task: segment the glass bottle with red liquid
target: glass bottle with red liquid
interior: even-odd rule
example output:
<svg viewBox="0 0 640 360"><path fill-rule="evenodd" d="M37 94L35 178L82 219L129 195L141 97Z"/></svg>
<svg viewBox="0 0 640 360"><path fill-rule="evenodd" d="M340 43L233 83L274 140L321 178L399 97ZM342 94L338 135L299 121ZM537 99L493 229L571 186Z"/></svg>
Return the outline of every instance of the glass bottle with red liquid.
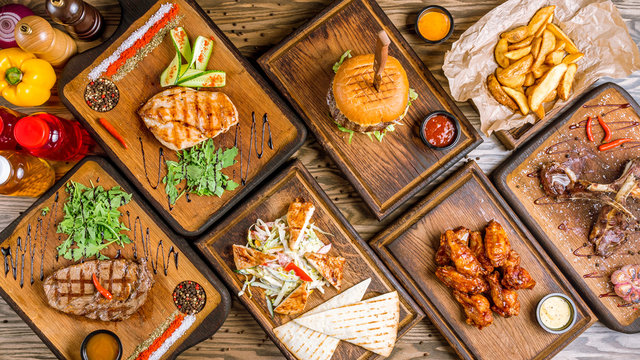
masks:
<svg viewBox="0 0 640 360"><path fill-rule="evenodd" d="M6 107L0 106L0 150L15 150L19 147L14 137L13 130L14 126L19 119L22 115Z"/></svg>
<svg viewBox="0 0 640 360"><path fill-rule="evenodd" d="M29 116L24 117L18 120L14 127L14 137L18 144L24 148L24 150L34 156L51 160L64 161L75 161L79 160L87 154L89 147L93 142L87 132L76 122L63 119L51 114L45 113L36 113Z"/></svg>

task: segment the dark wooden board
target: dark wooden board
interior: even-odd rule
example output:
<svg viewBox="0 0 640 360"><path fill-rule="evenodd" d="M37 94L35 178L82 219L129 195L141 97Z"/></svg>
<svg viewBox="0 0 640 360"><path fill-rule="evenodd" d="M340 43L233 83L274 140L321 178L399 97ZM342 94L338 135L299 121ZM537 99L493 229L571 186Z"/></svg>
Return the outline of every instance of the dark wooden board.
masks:
<svg viewBox="0 0 640 360"><path fill-rule="evenodd" d="M24 254L17 251L17 239L21 238L26 254L17 260L17 279L13 278L12 271L0 277L0 294L60 359L80 359L80 345L85 336L96 329L108 329L117 334L123 345L123 358L127 358L139 343L145 340L176 309L171 296L175 287L184 280L192 280L201 284L206 293L207 303L188 332L171 347L164 358L173 358L188 348L212 336L223 323L229 312L230 298L226 288L187 243L164 225L145 203L143 199L104 158L88 156L69 172L15 221L0 233L0 248L11 247L13 253ZM129 319L118 322L104 322L62 313L48 306L40 278L41 265L45 278L56 270L74 264L62 258L56 259L57 248L63 235L56 234L57 223L63 219L63 208L68 196L63 187L71 180L89 186L91 181L108 189L117 185L133 195L131 202L119 208L123 215L128 211L131 217L121 219L128 226L127 219L131 220L129 235L134 240L134 230L143 231L143 227L149 229L149 268L154 260L158 270L153 286L144 305ZM159 260L154 259L156 249L164 249L164 254L173 246L179 252L177 268L173 263L173 258L168 262L167 275L163 274L163 254ZM139 234L134 242L122 249L121 258L133 259L134 245L140 258L145 256ZM113 245L103 253L114 258L119 247ZM46 216L42 216L41 211L45 207L52 209ZM32 241L28 241L28 228L31 224ZM30 257L31 250L35 255L32 268ZM37 230L38 219L42 220L41 231ZM21 277L24 281L23 287L19 286ZM34 283L29 282L33 273ZM160 240L164 245L159 248ZM56 197L59 201L56 209Z"/></svg>
<svg viewBox="0 0 640 360"><path fill-rule="evenodd" d="M533 204L534 200L544 195L537 177L529 174L535 174L544 161L565 161L566 149L581 151L579 156L587 159L585 180L607 183L619 177L626 161L640 156L640 147L599 152L596 148L604 134L595 120L593 127L595 143L588 142L584 125L571 130L572 125L598 114L598 109L581 108L585 104L602 104L631 103L631 107L608 114L603 118L608 122L625 121L640 122L640 107L624 89L613 83L604 83L583 96L554 123L529 142L496 169L492 176L495 184L505 198L518 213L543 246L586 300L602 322L614 330L631 333L640 332L640 313L632 308L620 308L621 299L615 297L599 298L598 295L613 290L608 278L613 271L624 265L640 263L640 254L629 255L628 251L638 249L638 237L635 233L627 244L622 246L618 254L605 259L598 257L586 258L573 255L573 251L585 243L598 207L587 203L570 203L542 206ZM640 127L634 126L613 132L613 138L628 137L640 140ZM582 276L595 271L605 272L607 278L586 278ZM562 142L558 154L548 154L546 149ZM638 215L637 205L632 202L629 208ZM590 252L588 247L584 252Z"/></svg>
<svg viewBox="0 0 640 360"><path fill-rule="evenodd" d="M537 359L550 358L588 328L595 319L586 305L535 241L515 214L501 197L475 162L469 162L413 208L370 242L383 261L411 294L461 357L467 359ZM481 330L466 324L463 310L453 297L451 290L439 281L434 273L437 266L433 257L439 245L440 234L446 230L462 226L475 230L482 231L488 222L494 218L505 228L513 249L521 255L523 265L537 282L534 289L517 291L521 307L519 316L506 319L494 314L494 321L492 325ZM561 335L550 334L543 330L536 321L536 305L542 297L552 292L561 292L571 297L577 305L577 321L570 331Z"/></svg>
<svg viewBox="0 0 640 360"><path fill-rule="evenodd" d="M233 191L226 191L221 198L192 196L188 199L183 196L173 207L169 206L163 184L155 186L158 179L159 149L163 148L166 160L174 160L178 157L173 151L160 145L136 113L137 109L156 93L164 89L159 85L159 76L175 55L175 50L168 35L163 42L132 71L116 83L121 93L118 105L112 111L101 113L91 110L84 100L84 90L89 81L86 76L92 69L115 50L127 36L145 23L164 1L152 0L120 1L122 9L122 21L112 38L101 46L76 56L69 61L59 83L59 93L64 103L84 125L103 147L110 158L169 224L181 235L192 237L200 234L236 204L301 146L306 136L306 130L300 121L252 66L237 50L194 0L173 0L168 2L178 3L183 18L179 23L184 27L193 43L198 35L212 37L215 42L209 68L227 71L227 86L215 90L227 94L238 108L240 136L237 144L242 153L235 159L242 161L223 171L239 183L243 177L247 184ZM123 136L130 147L127 151L96 121L100 117L105 117ZM236 137L235 125L226 133L213 139L217 147L233 147ZM262 115L268 113L274 148L268 148L266 138L262 144ZM256 140L250 149L252 127L252 111L256 116ZM264 156L258 157L257 152L264 143ZM164 176L166 169L163 163L160 177Z"/></svg>
<svg viewBox="0 0 640 360"><path fill-rule="evenodd" d="M285 96L302 116L320 143L355 187L375 215L380 221L482 142L480 136L374 0L342 0L337 1L260 58L259 63ZM395 131L387 134L381 143L362 134L355 134L352 143L348 143L349 134L339 131L329 115L329 109L326 103L326 95L334 75L332 66L346 50L352 50L353 55L373 53L377 31L385 29L391 40L389 55L397 58L406 70L409 80L409 85L417 91L419 98L413 102L407 115ZM438 110L447 110L460 120L462 130L459 142L454 148L446 151L432 150L422 143L419 134L419 127L426 114Z"/></svg>
<svg viewBox="0 0 640 360"><path fill-rule="evenodd" d="M235 268L232 251L232 244L246 244L246 234L249 227L259 218L265 221L270 221L285 215L289 205L296 197L300 196L313 203L316 208L312 221L324 231L334 236L319 235L324 242L330 241L333 251L346 259L342 289L346 289L368 278L372 279L365 298L397 290L400 297L400 321L398 329L398 339L403 335L425 316L422 312L342 215L302 164L296 160L283 169L278 176L263 187L243 206L237 209L196 243L233 293L238 293L242 288L244 277L233 272ZM273 318L269 314L262 290L254 289L253 299L246 294L239 298L287 358L295 359L273 333L273 328L290 321L293 317L277 315ZM338 347L332 359L366 359L375 355L361 348L343 341ZM339 293L333 288L325 288L325 295L317 291L310 295L306 310L310 310Z"/></svg>

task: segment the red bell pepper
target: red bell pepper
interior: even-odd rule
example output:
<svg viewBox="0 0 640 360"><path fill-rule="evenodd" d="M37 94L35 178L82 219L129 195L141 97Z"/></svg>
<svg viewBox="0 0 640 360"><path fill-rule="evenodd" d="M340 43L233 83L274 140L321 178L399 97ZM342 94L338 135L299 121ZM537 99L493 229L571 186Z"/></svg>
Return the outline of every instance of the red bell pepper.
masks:
<svg viewBox="0 0 640 360"><path fill-rule="evenodd" d="M286 270L284 271L289 271L293 270L296 275L302 280L307 282L311 282L312 280L304 271L292 262L290 262L284 269Z"/></svg>

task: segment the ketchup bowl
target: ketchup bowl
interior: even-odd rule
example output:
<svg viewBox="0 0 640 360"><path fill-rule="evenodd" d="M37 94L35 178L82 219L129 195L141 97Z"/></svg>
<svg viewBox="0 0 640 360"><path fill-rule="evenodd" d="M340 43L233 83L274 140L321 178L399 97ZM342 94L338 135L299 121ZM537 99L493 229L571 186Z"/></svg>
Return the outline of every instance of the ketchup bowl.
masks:
<svg viewBox="0 0 640 360"><path fill-rule="evenodd" d="M444 111L434 111L426 116L420 127L420 136L423 142L429 147L433 149L442 150L450 149L456 145L460 137L460 122L451 113Z"/></svg>

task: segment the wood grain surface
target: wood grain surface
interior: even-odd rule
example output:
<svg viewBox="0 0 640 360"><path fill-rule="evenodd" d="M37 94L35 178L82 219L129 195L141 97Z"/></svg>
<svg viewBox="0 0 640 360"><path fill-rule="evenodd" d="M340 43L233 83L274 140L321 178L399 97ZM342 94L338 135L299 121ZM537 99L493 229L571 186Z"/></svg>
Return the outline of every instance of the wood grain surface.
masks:
<svg viewBox="0 0 640 360"><path fill-rule="evenodd" d="M259 59L259 63L285 96L304 117L307 124L323 147L334 160L369 206L378 219L382 220L481 142L480 136L416 55L377 4L369 0L345 0L338 1ZM351 138L349 134L339 130L330 116L326 98L334 78L333 65L345 51L351 50L353 56L374 53L377 35L380 30L386 31L391 40L389 55L398 59L407 73L409 84L418 94L418 98L412 102L407 114L392 132L388 132L381 142L362 134L357 133ZM429 112L446 110L458 118L460 125L460 137L456 145L447 150L436 150L428 147L421 141L419 133L420 125Z"/></svg>
<svg viewBox="0 0 640 360"><path fill-rule="evenodd" d="M551 357L589 327L595 318L584 302L543 252L540 246L533 242L533 238L482 172L475 162L470 161L418 204L372 240L371 245L398 278L447 337L460 356L466 359L545 359ZM474 231L482 231L490 220L495 220L503 226L512 248L521 255L521 264L537 283L533 289L525 289L517 291L520 306L520 315L506 319L494 314L493 324L481 330L467 324L461 307L454 299L451 291L435 275L436 268L435 255L440 243L440 235L447 230L462 226ZM576 324L567 332L561 335L549 334L538 325L535 310L540 299L551 293L563 293L571 297L577 306ZM477 209L477 204L482 204L481 209Z"/></svg>
<svg viewBox="0 0 640 360"><path fill-rule="evenodd" d="M611 257L605 258L598 256L577 256L572 253L588 241L589 233L601 206L592 202L570 202L542 205L537 205L533 202L545 195L540 186L538 171L543 163L553 161L580 164L580 179L608 184L620 176L627 161L640 157L640 148L638 141L604 152L598 151L597 147L605 134L597 122L593 126L594 144L588 141L585 130L586 118L615 109L605 107L585 108L581 105L626 104L631 102L632 106L606 114L603 118L611 126L613 139L624 137L640 140L640 106L614 84L604 84L589 92L548 128L544 130L529 143L522 147L519 153L505 162L494 174L497 186L514 208L529 215L521 216L540 240L550 255L554 257L564 272L591 304L602 321L615 330L635 333L640 332L640 313L636 307L618 307L624 302L616 297L599 298L599 295L614 291L610 279L611 273L624 265L640 263L640 258L637 233L632 234L627 243L620 246ZM627 206L636 216L640 213L635 201L629 200ZM581 249L580 254L593 254L592 245ZM594 278L584 278L583 276L594 272L602 276Z"/></svg>
<svg viewBox="0 0 640 360"><path fill-rule="evenodd" d="M106 322L65 314L49 306L43 288L43 280L56 271L76 263L57 256L60 235L56 231L57 225L64 217L63 207L70 197L65 190L68 180L88 186L102 186L107 190L120 185L126 193L133 191L123 181L114 168L104 163L103 159L86 158L49 191L15 223L0 234L0 245L4 251L11 250L10 257L3 257L5 276L0 276L0 294L19 309L23 317L60 358L80 359L80 347L83 339L93 331L101 329L111 330L118 335L122 343L124 356L129 357L141 343L176 310L171 294L181 281L191 280L200 284L206 294L206 302L202 310L196 316L196 321L169 350L169 354L184 350L183 341L193 344L212 335L222 323L228 311L229 295L222 284L194 253L183 239L177 237L144 205L144 201L136 192L129 203L120 207L123 224L131 230L127 233L132 243L120 250L123 259L145 258L147 267L154 273L154 283L145 302L137 313L125 320L117 322ZM117 246L111 246L102 253L113 259L119 251ZM50 212L43 216L41 208L49 208Z"/></svg>
<svg viewBox="0 0 640 360"><path fill-rule="evenodd" d="M207 13L245 56L254 59L263 54L330 4L332 0L197 0ZM431 3L421 0L380 0L379 4L428 68L448 92L448 85L441 69L444 54L465 30L502 1L498 0L444 0L438 3L450 10L455 19L454 33L448 41L438 45L425 45L413 31L416 15L421 8ZM282 359L282 354L240 302L234 301L230 315L220 331L211 339L199 344L181 355L180 359ZM370 239L394 220L393 216L381 222L372 217L364 202L342 173L313 137L309 137L306 143L296 154L343 214L365 240ZM637 336L614 332L597 322L555 357L559 359L603 359L626 360L637 356L640 349ZM0 301L0 359L52 359L53 354L9 306ZM396 359L454 359L457 355L430 321L423 320L399 341L391 358ZM486 174L490 172L510 154L494 136L483 137L485 141L465 158L475 159ZM614 0L636 43L640 43L640 0ZM35 199L0 197L0 227L6 226L31 204ZM116 0L87 0L98 8L105 16L107 27L105 38L115 30L120 17L120 10ZM55 90L52 99L43 106L27 110L32 111L47 111L71 119L71 114L61 103ZM640 74L635 74L628 78L615 81L631 93L636 99L640 99ZM456 103L477 130L480 126L479 116L470 103ZM43 2L39 0L20 0L42 16L46 15ZM399 216L433 187L428 187L396 212ZM97 45L100 41L85 44L79 43L80 50ZM439 178L444 179L458 166ZM0 0L2 4L14 1Z"/></svg>

